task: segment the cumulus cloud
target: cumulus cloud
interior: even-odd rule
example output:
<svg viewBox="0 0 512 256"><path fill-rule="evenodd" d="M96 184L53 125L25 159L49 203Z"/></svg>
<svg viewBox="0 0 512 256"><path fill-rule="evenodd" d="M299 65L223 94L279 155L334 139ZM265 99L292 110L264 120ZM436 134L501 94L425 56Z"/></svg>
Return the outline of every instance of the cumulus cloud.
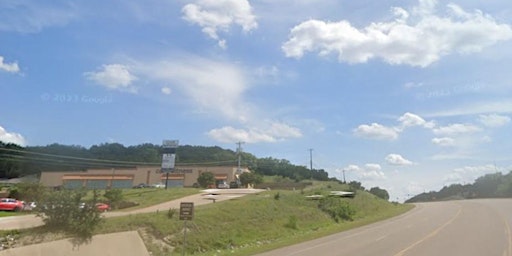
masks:
<svg viewBox="0 0 512 256"><path fill-rule="evenodd" d="M237 129L230 126L223 127L218 129L214 129L208 132L208 136L217 141L225 143L231 143L239 141L243 141L248 143L269 142L274 142L288 138L297 138L302 136L302 135L299 129L282 123L272 123L265 129L252 128L248 129Z"/></svg>
<svg viewBox="0 0 512 256"><path fill-rule="evenodd" d="M363 168L363 172L360 173L361 177L361 179L366 180L382 180L387 178L385 174L381 170L381 166L378 164L366 164L364 170Z"/></svg>
<svg viewBox="0 0 512 256"><path fill-rule="evenodd" d="M436 125L431 121L432 122L427 122L421 117L415 114L407 112L398 119L398 120L401 124L401 125L400 129L404 130L404 128L416 126L422 126L428 128L432 128Z"/></svg>
<svg viewBox="0 0 512 256"><path fill-rule="evenodd" d="M9 132L6 130L1 126L0 127L0 141L4 142L5 143L13 143L21 146L25 146L26 145L26 141L24 137L21 134L13 132Z"/></svg>
<svg viewBox="0 0 512 256"><path fill-rule="evenodd" d="M477 52L500 41L512 39L512 28L506 24L499 24L489 15L479 10L469 12L454 4L446 5L448 15L442 16L437 14L437 0L420 0L419 5L408 11L399 7L393 8L394 20L386 22L374 22L362 29L358 29L345 20L334 22L329 22L312 19L301 23L292 28L289 35L289 40L282 45L282 49L287 57L301 58L306 52L316 52L321 56L337 54L339 62L358 63L363 63L375 58L379 58L390 64L404 64L414 66L426 67L437 61L443 56L455 53L468 53Z"/></svg>
<svg viewBox="0 0 512 256"><path fill-rule="evenodd" d="M498 127L503 126L507 124L511 121L511 118L507 116L499 115L495 114L492 114L488 115L480 115L479 117L479 121L483 124L488 127Z"/></svg>
<svg viewBox="0 0 512 256"><path fill-rule="evenodd" d="M10 63L4 63L4 57L2 56L0 56L0 70L3 70L10 73L16 73L20 71L18 64L16 62Z"/></svg>
<svg viewBox="0 0 512 256"><path fill-rule="evenodd" d="M124 65L118 64L109 64L107 65L103 65L101 70L96 72L85 72L84 74L86 78L97 83L98 84L104 86L109 89L113 90L117 90L135 93L137 92L137 88L132 85L132 82L138 78L131 74L128 67Z"/></svg>
<svg viewBox="0 0 512 256"><path fill-rule="evenodd" d="M451 124L451 125L440 127L433 129L434 134L439 135L448 135L446 136L464 134L473 133L481 131L481 128L471 124Z"/></svg>
<svg viewBox="0 0 512 256"><path fill-rule="evenodd" d="M199 0L194 3L185 5L182 9L183 19L202 27L202 31L213 39L218 41L219 46L222 48L226 48L226 41L220 38L218 34L219 31L227 32L232 25L236 25L241 26L244 32L248 32L258 27L255 16L252 12L250 4L247 0Z"/></svg>
<svg viewBox="0 0 512 256"><path fill-rule="evenodd" d="M385 157L385 161L389 164L392 165L402 166L411 165L414 163L411 161L406 159L400 155L398 154L390 154Z"/></svg>
<svg viewBox="0 0 512 256"><path fill-rule="evenodd" d="M370 125L362 124L352 131L357 136L372 139L389 140L393 140L397 139L400 134L407 128L418 126L423 127L428 129L432 129L435 127L435 123L432 121L427 122L421 117L417 115L412 113L406 112L396 120L400 123L395 126L385 126L377 123L373 123Z"/></svg>
<svg viewBox="0 0 512 256"><path fill-rule="evenodd" d="M434 138L432 139L432 143L440 146L445 147L454 146L455 144L455 140L453 138L447 137L442 137L440 138Z"/></svg>
<svg viewBox="0 0 512 256"><path fill-rule="evenodd" d="M393 128L384 126L380 124L376 123L371 123L373 124L369 125L364 124L359 126L355 129L353 131L355 135L360 137L373 139L384 140L394 140L398 138L398 132Z"/></svg>

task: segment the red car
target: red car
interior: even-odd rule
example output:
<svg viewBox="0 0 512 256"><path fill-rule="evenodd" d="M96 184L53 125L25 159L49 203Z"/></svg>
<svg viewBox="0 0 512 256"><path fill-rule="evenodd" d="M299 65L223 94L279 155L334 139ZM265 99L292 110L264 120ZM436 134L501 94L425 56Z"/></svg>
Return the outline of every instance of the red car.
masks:
<svg viewBox="0 0 512 256"><path fill-rule="evenodd" d="M108 204L102 203L98 203L95 205L97 209L101 212L105 212L109 210L110 210L110 206Z"/></svg>
<svg viewBox="0 0 512 256"><path fill-rule="evenodd" d="M24 207L24 203L15 199L11 198L0 198L0 210L5 211L21 211Z"/></svg>

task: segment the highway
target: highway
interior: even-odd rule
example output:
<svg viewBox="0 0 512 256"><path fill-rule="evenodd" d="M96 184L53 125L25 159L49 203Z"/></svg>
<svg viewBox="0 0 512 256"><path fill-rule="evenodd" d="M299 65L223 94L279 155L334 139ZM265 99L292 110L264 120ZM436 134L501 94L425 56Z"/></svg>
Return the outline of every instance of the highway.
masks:
<svg viewBox="0 0 512 256"><path fill-rule="evenodd" d="M512 256L512 237L511 233L512 213L512 199L481 199L473 200L426 203L417 204L414 209L403 215L381 222L314 240L290 246L260 254L258 256L295 256L326 255L333 256L340 255L370 256L380 255L403 256L408 255L421 256L444 255L484 256Z"/></svg>

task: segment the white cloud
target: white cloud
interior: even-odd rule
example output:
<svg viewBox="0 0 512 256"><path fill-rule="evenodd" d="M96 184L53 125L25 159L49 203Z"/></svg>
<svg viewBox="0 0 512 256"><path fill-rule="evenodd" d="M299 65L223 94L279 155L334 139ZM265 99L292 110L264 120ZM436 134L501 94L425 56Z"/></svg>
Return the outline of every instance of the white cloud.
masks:
<svg viewBox="0 0 512 256"><path fill-rule="evenodd" d="M385 158L386 162L391 165L396 165L401 166L412 165L413 163L413 162L402 157L401 155L397 154L388 154Z"/></svg>
<svg viewBox="0 0 512 256"><path fill-rule="evenodd" d="M388 127L381 125L377 123L373 123L370 125L366 125L366 124L358 126L359 127L353 130L353 131L355 135L365 138L384 140L394 140L398 138L398 132L393 128Z"/></svg>
<svg viewBox="0 0 512 256"><path fill-rule="evenodd" d="M172 93L172 89L168 87L162 87L161 90L162 93L166 95L170 95Z"/></svg>
<svg viewBox="0 0 512 256"><path fill-rule="evenodd" d="M230 126L223 127L218 129L214 129L208 132L208 136L217 141L225 143L231 143L241 141L249 143L268 142L274 142L288 138L294 138L301 137L302 135L299 129L290 126L282 123L271 123L267 129L250 128L248 129L237 129Z"/></svg>
<svg viewBox="0 0 512 256"><path fill-rule="evenodd" d="M494 164L486 164L488 165L472 166L467 166L459 168L456 168L451 172L446 175L443 180L444 180L445 184L453 184L458 183L456 184L472 183L478 178L486 174L495 173L499 171Z"/></svg>
<svg viewBox="0 0 512 256"><path fill-rule="evenodd" d="M399 7L393 9L396 20L385 22L374 22L362 29L355 28L348 21L328 22L313 19L303 22L291 29L288 41L283 44L282 49L287 57L301 58L306 52L317 52L321 56L337 53L339 62L358 63L364 63L373 58L379 58L390 64L404 64L425 67L437 61L442 57L455 52L464 53L477 52L500 41L512 39L512 28L506 24L499 24L489 15L477 10L471 13L454 4L447 5L448 15L444 16L436 16L436 9L437 1L431 0L420 0L420 5L409 11Z"/></svg>
<svg viewBox="0 0 512 256"><path fill-rule="evenodd" d="M448 135L446 136L473 133L481 131L482 130L478 127L474 125L468 124L451 124L451 125L440 127L433 129L434 134L439 135Z"/></svg>
<svg viewBox="0 0 512 256"><path fill-rule="evenodd" d="M432 122L427 122L422 118L418 115L407 112L398 119L399 122L401 122L401 128L399 129L403 129L409 127L418 126L422 126L428 128L432 128L436 125Z"/></svg>
<svg viewBox="0 0 512 256"><path fill-rule="evenodd" d="M218 31L228 31L232 25L238 25L242 27L243 31L248 32L253 29L257 28L256 18L252 12L250 4L247 0L199 0L194 3L185 5L182 9L183 19L202 27L202 31L213 39L217 40L220 47L222 48L226 48L226 40L219 38Z"/></svg>
<svg viewBox="0 0 512 256"><path fill-rule="evenodd" d="M20 71L18 64L16 62L10 63L4 63L4 57L2 56L0 56L0 70L4 70L4 71L12 73L16 73Z"/></svg>
<svg viewBox="0 0 512 256"><path fill-rule="evenodd" d="M196 107L198 111L222 116L232 120L236 120L242 123L246 123L252 114L252 110L248 103L244 101L243 95L249 86L244 69L239 65L207 59L195 56L175 56L173 61L162 61L139 63L134 68L141 76L143 75L152 80L160 80L168 84L172 84L175 90L180 90Z"/></svg>
<svg viewBox="0 0 512 256"><path fill-rule="evenodd" d="M101 71L95 72L85 72L84 74L86 78L97 83L98 84L104 86L109 89L113 90L117 90L135 93L137 92L137 88L132 85L132 82L138 78L131 74L128 67L124 65L118 64L110 64L108 65L103 65Z"/></svg>
<svg viewBox="0 0 512 256"><path fill-rule="evenodd" d="M381 167L379 164L375 164L369 163L370 164L365 164L365 166L362 172L360 172L360 176L362 180L366 181L371 180L382 180L387 178L384 172L381 171Z"/></svg>
<svg viewBox="0 0 512 256"><path fill-rule="evenodd" d="M454 146L455 144L455 140L453 138L447 137L444 137L440 138L434 138L432 139L432 143L433 143L440 146L445 147Z"/></svg>
<svg viewBox="0 0 512 256"><path fill-rule="evenodd" d="M358 177L358 181L362 181L363 182L368 181L383 180L387 179L387 178L384 172L382 172L381 167L379 164L371 163L366 163L363 168L359 166L354 164L349 165L343 169L354 174L354 175Z"/></svg>
<svg viewBox="0 0 512 256"><path fill-rule="evenodd" d="M20 134L19 133L9 132L5 130L1 125L0 128L0 141L1 141L5 143L13 143L21 146L25 146L26 145L26 141L24 137Z"/></svg>
<svg viewBox="0 0 512 256"><path fill-rule="evenodd" d="M488 127L498 127L503 126L507 124L511 121L511 118L507 116L500 115L494 114L491 114L487 115L480 115L479 117L479 121L483 124Z"/></svg>

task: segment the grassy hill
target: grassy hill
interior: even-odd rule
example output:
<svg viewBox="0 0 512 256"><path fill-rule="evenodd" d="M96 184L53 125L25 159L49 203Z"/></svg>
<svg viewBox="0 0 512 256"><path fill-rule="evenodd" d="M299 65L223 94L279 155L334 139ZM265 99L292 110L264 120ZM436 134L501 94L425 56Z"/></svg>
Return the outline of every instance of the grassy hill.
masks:
<svg viewBox="0 0 512 256"><path fill-rule="evenodd" d="M247 255L268 250L286 245L308 240L360 226L401 214L413 206L389 203L363 191L358 191L354 199L347 198L338 199L340 204L347 204L353 211L353 221L343 220L336 222L329 213L322 211L318 206L320 201L308 199L304 196L315 194L327 194L332 190L348 189L346 186L332 182L322 182L313 189L290 191L268 191L227 201L196 207L194 221L187 221L187 255ZM176 253L182 250L184 223L178 219L177 211L170 219L168 212L162 212L107 219L97 232L106 233L129 230L138 230L143 238L152 255L171 255L172 250Z"/></svg>
<svg viewBox="0 0 512 256"><path fill-rule="evenodd" d="M365 191L356 191L355 198L334 198L326 196L333 190L349 190L348 185L331 182L316 182L302 190L271 190L234 199L195 207L194 219L187 222L187 236L186 251L187 255L249 255L347 230L398 215L412 208L414 206L387 202ZM178 208L169 210L144 214L136 214L120 217L107 218L95 229L95 234L101 234L132 230L137 230L148 248L154 256L174 255L181 254L183 246L184 228L184 221L179 220ZM199 191L194 189L132 189L124 191L125 200L136 202L142 207L178 198ZM46 242L66 238L65 234L53 232L44 227L15 231L19 245ZM325 195L324 200L313 200L305 197L309 195Z"/></svg>

